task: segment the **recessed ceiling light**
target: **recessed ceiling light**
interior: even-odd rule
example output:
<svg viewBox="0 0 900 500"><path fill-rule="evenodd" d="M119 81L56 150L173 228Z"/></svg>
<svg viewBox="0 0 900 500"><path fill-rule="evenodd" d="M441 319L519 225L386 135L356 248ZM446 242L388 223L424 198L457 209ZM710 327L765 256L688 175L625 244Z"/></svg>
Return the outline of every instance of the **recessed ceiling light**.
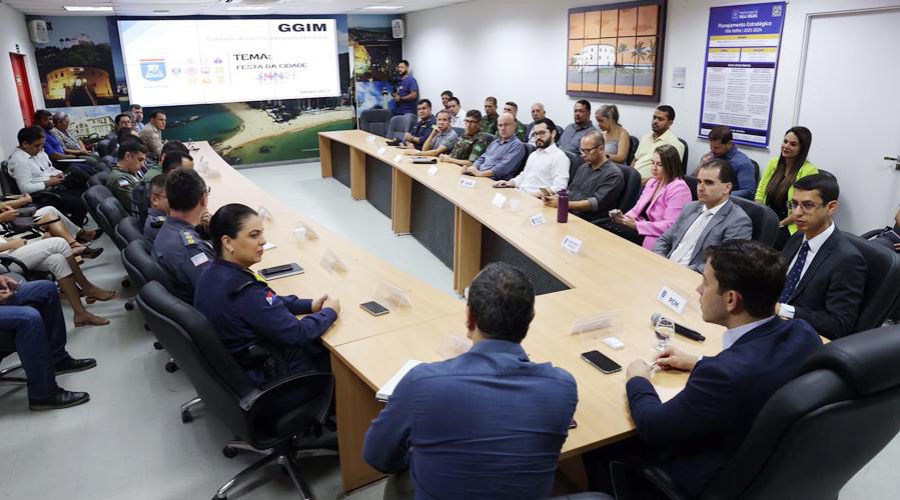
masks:
<svg viewBox="0 0 900 500"><path fill-rule="evenodd" d="M64 10L75 12L81 11L82 12L94 12L99 11L110 12L114 11L112 6L64 6Z"/></svg>
<svg viewBox="0 0 900 500"><path fill-rule="evenodd" d="M392 5L371 5L363 8L362 10L396 10L404 8L404 6Z"/></svg>

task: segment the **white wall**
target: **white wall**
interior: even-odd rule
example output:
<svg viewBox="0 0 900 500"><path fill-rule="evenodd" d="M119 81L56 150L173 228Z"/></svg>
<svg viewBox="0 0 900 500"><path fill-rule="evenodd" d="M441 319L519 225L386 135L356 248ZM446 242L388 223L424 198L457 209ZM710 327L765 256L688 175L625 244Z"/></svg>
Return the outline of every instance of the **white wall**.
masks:
<svg viewBox="0 0 900 500"><path fill-rule="evenodd" d="M567 19L568 8L609 3L618 0L473 0L468 2L407 14L407 37L404 42L404 57L409 60L423 95L437 100L442 90L451 89L461 100L464 109L482 109L483 97L494 94L501 102L511 100L519 103L519 119L528 124L530 104L538 100L546 105L549 117L563 126L571 122L574 99L565 95ZM703 0L669 0L665 40L661 104L670 104L677 111L674 132L688 142L690 155L689 165L693 166L708 149L707 142L697 138L709 7L752 3L746 0L727 1ZM764 167L766 162L778 153L783 132L792 126L807 14L895 5L897 0L793 0L788 3L778 71L769 149L741 148ZM621 122L634 136L649 133L653 104L635 104L622 100L609 99L604 101L592 100L593 109L604 103L615 103L620 110ZM687 67L686 88L671 88L673 67ZM828 159L816 156L816 124L802 124L811 128L814 137L810 158L817 166L828 169ZM840 103L840 96L835 96L835 103Z"/></svg>
<svg viewBox="0 0 900 500"><path fill-rule="evenodd" d="M16 134L23 127L23 122L9 53L24 54L27 66L27 73L35 110L43 107L41 88L34 56L34 47L29 38L24 15L4 4L0 4L0 109L2 113L0 117L0 159L6 160L17 145Z"/></svg>

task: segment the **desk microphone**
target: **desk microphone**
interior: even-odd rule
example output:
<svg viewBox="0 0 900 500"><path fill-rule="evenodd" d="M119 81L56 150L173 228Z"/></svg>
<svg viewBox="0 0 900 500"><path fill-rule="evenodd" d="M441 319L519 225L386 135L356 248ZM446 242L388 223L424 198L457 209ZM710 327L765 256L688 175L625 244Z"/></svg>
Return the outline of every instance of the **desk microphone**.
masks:
<svg viewBox="0 0 900 500"><path fill-rule="evenodd" d="M675 326L674 327L675 333L690 339L697 341L705 341L705 337L698 332L670 320ZM651 322L654 326L658 321L659 319L663 317L660 313L654 313L651 317Z"/></svg>

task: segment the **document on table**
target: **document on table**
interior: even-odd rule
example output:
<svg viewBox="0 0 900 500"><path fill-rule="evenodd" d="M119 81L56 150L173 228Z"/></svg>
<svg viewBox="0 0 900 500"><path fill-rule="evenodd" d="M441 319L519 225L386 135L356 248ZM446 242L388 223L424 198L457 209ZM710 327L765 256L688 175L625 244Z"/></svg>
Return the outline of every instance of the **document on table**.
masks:
<svg viewBox="0 0 900 500"><path fill-rule="evenodd" d="M387 402L397 385L406 375L414 367L422 363L421 361L415 360L409 360L403 367L394 374L388 382L377 391L376 396L376 400L383 402Z"/></svg>

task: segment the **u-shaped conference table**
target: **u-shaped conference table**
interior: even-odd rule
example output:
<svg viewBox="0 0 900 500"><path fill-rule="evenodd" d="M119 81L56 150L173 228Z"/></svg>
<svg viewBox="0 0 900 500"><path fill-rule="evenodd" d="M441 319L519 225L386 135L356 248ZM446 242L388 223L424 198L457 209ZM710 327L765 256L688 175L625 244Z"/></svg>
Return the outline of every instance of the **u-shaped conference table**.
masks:
<svg viewBox="0 0 900 500"><path fill-rule="evenodd" d="M460 168L452 164L421 165L412 163L402 150L385 145L385 139L357 130L319 133L322 177L333 177L350 188L349 204L365 200L391 219L396 235L412 235L453 271L453 288L461 294L485 263L507 261L521 267L536 285L536 314L523 345L533 362L549 362L570 372L578 382L577 428L571 429L561 452L560 470L582 485L584 479L578 458L582 453L629 437L635 429L626 404L624 370L607 376L582 360L581 353L597 349L624 367L634 359L651 360L656 339L648 316L657 311L708 336L705 344L678 337L672 343L685 352L708 356L720 352L722 327L702 322L696 290L702 276L571 215L565 224L556 223L556 210L517 190L491 188L491 180L470 178L475 185L460 185ZM265 221L265 237L276 247L266 252L257 269L296 261L306 272L269 283L277 293L313 297L326 293L340 297L342 309L339 319L322 339L329 350L336 383L336 406L342 481L347 492L383 477L363 462L361 453L366 429L383 406L374 395L408 360L439 361L456 355L467 346L463 298L442 292L297 213L231 168L205 143L194 143L211 168L201 173L211 187L210 209L234 202L265 208L274 216ZM403 291L411 306L394 307L390 314L374 317L357 306L384 295L386 289ZM683 388L688 374L658 372L652 382L665 401ZM612 323L602 329L572 334L575 323L602 314L612 314ZM688 300L681 315L657 301L662 287ZM298 238L294 231L301 224L319 236L315 239ZM565 249L561 243L566 236L582 242L578 252ZM626 344L615 351L601 341L612 335ZM540 213L546 222L533 225L532 218ZM498 192L507 199L495 199Z"/></svg>

